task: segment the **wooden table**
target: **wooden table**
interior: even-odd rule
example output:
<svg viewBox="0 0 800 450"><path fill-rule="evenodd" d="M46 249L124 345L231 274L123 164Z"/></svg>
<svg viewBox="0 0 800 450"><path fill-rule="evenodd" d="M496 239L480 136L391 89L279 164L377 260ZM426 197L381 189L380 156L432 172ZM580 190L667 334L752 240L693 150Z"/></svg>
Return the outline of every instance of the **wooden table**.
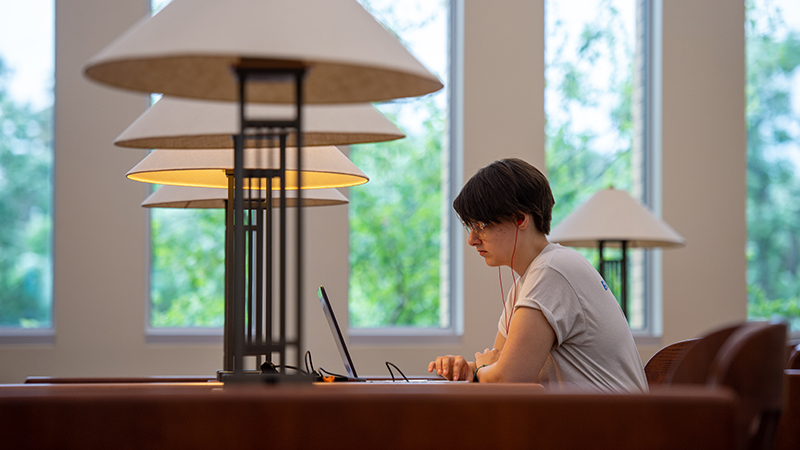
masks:
<svg viewBox="0 0 800 450"><path fill-rule="evenodd" d="M355 383L303 385L250 385L230 387L208 382L203 383L59 384L0 385L0 441L4 448L115 449L216 449L228 448L328 449L523 449L546 448L573 449L734 449L735 396L726 389L688 388L658 390L648 394L602 394L579 391L549 392L536 385L437 384L396 385Z"/></svg>

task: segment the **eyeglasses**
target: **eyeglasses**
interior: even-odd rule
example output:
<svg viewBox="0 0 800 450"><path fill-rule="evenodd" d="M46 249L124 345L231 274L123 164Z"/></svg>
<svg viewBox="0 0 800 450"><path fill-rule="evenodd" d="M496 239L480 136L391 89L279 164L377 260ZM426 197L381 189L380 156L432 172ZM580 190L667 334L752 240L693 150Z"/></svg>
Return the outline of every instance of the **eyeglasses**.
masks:
<svg viewBox="0 0 800 450"><path fill-rule="evenodd" d="M485 236L485 231L489 224L482 222L477 222L472 224L463 224L465 231L469 234L475 232L479 239L483 239Z"/></svg>

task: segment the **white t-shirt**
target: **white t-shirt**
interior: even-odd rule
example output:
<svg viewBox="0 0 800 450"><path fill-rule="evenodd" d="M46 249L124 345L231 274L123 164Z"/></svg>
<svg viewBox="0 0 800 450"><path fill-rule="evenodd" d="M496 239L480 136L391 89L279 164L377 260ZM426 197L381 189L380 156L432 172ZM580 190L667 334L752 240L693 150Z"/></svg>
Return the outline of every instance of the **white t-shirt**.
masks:
<svg viewBox="0 0 800 450"><path fill-rule="evenodd" d="M549 244L532 262L516 284L517 293L513 289L509 292L506 304L507 313L500 314L499 331L505 338L508 315L518 308L525 307L541 310L555 333L556 340L537 380L546 386L555 387L574 385L618 392L646 392L648 387L641 360L625 317L615 298L600 275L583 256L576 251L557 244Z"/></svg>

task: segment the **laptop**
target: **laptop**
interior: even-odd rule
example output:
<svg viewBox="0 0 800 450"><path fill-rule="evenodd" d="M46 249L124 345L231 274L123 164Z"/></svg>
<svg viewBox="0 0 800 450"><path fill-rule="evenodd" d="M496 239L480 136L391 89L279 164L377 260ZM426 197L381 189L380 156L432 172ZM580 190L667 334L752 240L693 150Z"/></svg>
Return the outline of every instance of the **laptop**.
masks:
<svg viewBox="0 0 800 450"><path fill-rule="evenodd" d="M348 377L354 380L359 380L358 376L353 363L337 320L326 292L324 286L320 286L318 290L318 297L337 346Z"/></svg>
<svg viewBox="0 0 800 450"><path fill-rule="evenodd" d="M324 286L320 286L318 290L318 297L339 351L349 381L358 381L376 383L393 383L394 381L387 380L384 378L359 378L340 328ZM409 383L432 383L449 382L444 379L415 378L417 379L409 379Z"/></svg>

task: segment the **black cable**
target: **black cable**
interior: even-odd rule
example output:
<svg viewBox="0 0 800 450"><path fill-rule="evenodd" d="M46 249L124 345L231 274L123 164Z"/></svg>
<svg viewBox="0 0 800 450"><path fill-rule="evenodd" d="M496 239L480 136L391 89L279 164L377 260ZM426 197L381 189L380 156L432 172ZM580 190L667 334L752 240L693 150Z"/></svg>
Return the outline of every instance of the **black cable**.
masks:
<svg viewBox="0 0 800 450"><path fill-rule="evenodd" d="M320 367L319 371L321 372L319 373L324 373L328 375L329 376L340 377L345 378L349 378L348 376L334 373L328 371L321 367Z"/></svg>
<svg viewBox="0 0 800 450"><path fill-rule="evenodd" d="M403 378L406 382L410 382L409 380L399 368L394 364L388 361L385 362L385 363L388 370L392 378L392 381L395 382L395 377L392 369L393 366Z"/></svg>
<svg viewBox="0 0 800 450"><path fill-rule="evenodd" d="M296 371L301 374L306 375L314 375L314 373L309 372L302 369L298 367L290 365L276 365L269 361L265 361L261 366L261 373L275 374L279 373L278 369L282 368L291 369Z"/></svg>
<svg viewBox="0 0 800 450"><path fill-rule="evenodd" d="M306 369L307 372L317 374L317 373L314 367L312 358L311 355L311 351L307 350L304 358Z"/></svg>

